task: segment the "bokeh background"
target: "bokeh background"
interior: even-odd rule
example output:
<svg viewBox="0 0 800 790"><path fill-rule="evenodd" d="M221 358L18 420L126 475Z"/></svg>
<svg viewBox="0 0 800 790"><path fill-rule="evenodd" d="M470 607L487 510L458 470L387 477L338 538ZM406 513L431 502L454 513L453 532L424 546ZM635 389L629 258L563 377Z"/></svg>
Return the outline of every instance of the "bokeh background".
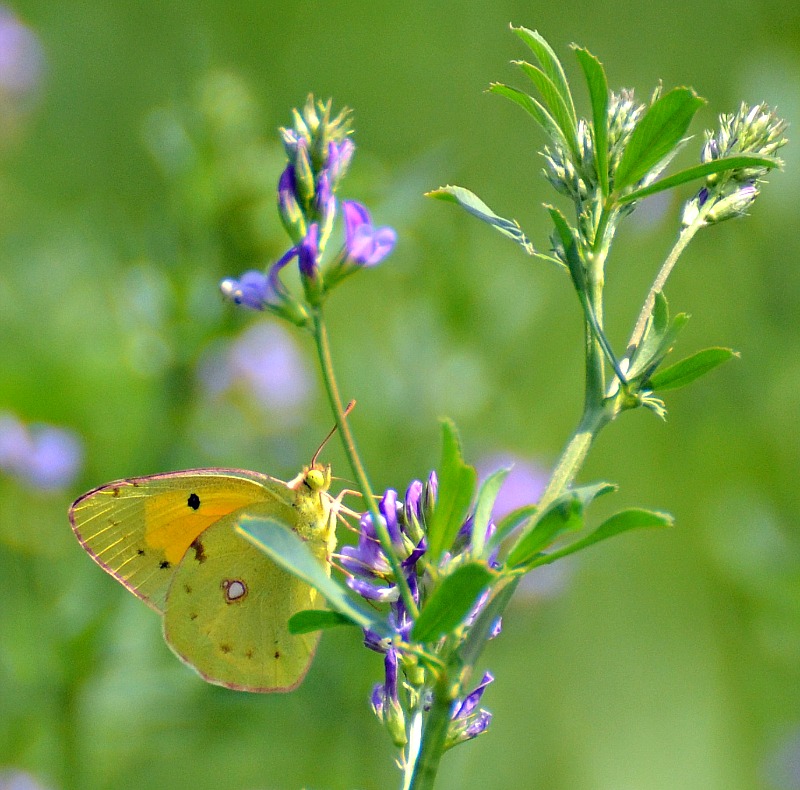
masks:
<svg viewBox="0 0 800 790"><path fill-rule="evenodd" d="M326 634L306 682L292 695L249 696L209 686L176 661L161 639L159 618L93 565L69 532L66 507L83 490L118 477L203 465L245 466L288 479L308 459L330 424L307 339L269 319L235 311L218 297L217 281L273 259L287 246L274 209L274 188L282 161L275 131L310 91L354 108L358 153L342 193L369 203L378 222L396 226L401 242L385 264L348 282L329 304L333 343L345 397L359 399L352 420L376 487L401 487L436 464L440 415L457 420L469 460L487 470L499 458L517 460L518 490L533 496L579 415L582 382L579 310L568 280L461 212L423 198L423 191L451 181L472 188L501 214L516 216L539 246L547 242L542 202L554 200L540 174L539 133L517 107L482 92L490 80L515 81L509 59L528 56L507 23L537 28L548 37L579 84L568 42L577 41L601 57L613 88L632 87L645 99L656 83L693 86L710 101L696 121L696 135L741 101L767 101L797 126L800 115L800 6L780 0L664 4L453 0L286 2L19 0L0 17L0 787L96 790L101 788L370 789L398 786L388 739L371 716L366 700L382 665L351 630ZM506 615L504 632L484 654L497 679L483 700L496 716L488 734L446 756L439 787L564 790L792 790L800 787L800 539L797 486L800 443L798 147L789 144L786 172L773 175L751 217L704 231L681 262L667 292L673 307L693 314L678 351L730 344L743 358L668 399L668 423L637 412L606 429L581 477L621 483L610 507L645 505L676 514L672 531L628 535L532 576ZM682 194L643 204L626 224L608 271L610 334L623 343L648 285L673 238ZM345 460L334 442L325 456L345 476ZM690 164L700 145L689 145L682 161Z"/></svg>

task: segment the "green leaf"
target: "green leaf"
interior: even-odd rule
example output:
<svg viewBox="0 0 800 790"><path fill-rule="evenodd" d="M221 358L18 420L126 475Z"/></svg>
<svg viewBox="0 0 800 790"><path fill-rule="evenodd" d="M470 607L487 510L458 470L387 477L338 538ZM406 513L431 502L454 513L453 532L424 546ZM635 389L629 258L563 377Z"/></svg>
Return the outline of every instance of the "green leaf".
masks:
<svg viewBox="0 0 800 790"><path fill-rule="evenodd" d="M753 155L742 155L719 159L687 168L672 175L656 181L647 186L624 195L617 199L617 203L621 205L658 193L707 176L731 170L758 167L773 169L780 166L780 163L773 158Z"/></svg>
<svg viewBox="0 0 800 790"><path fill-rule="evenodd" d="M412 640L423 642L432 642L453 631L464 620L474 607L479 596L496 576L484 563L470 562L456 568L451 574L443 578L426 602L411 631Z"/></svg>
<svg viewBox="0 0 800 790"><path fill-rule="evenodd" d="M496 526L496 530L494 534L491 538L488 545L489 552L493 551L506 537L536 514L538 507L532 504L523 506L514 510L502 518Z"/></svg>
<svg viewBox="0 0 800 790"><path fill-rule="evenodd" d="M500 83L491 83L488 89L489 93L506 97L515 103L528 113L542 128L550 139L561 142L569 148L568 140L564 136L559 126L548 110L538 101L524 92L510 86Z"/></svg>
<svg viewBox="0 0 800 790"><path fill-rule="evenodd" d="M651 340L646 337L640 347L642 353L637 352L634 356L634 361L629 374L629 381L639 378L646 380L649 376L661 363L666 356L670 353L679 334L685 326L689 319L689 315L685 313L679 313L674 318L668 328L661 334L654 333Z"/></svg>
<svg viewBox="0 0 800 790"><path fill-rule="evenodd" d="M557 232L562 243L567 261L567 265L574 285L579 295L586 293L585 273L572 230L560 210L546 203L545 207L548 211L554 223Z"/></svg>
<svg viewBox="0 0 800 790"><path fill-rule="evenodd" d="M727 348L713 347L698 352L652 375L646 382L646 387L660 391L680 388L687 385L732 358L739 357L739 353Z"/></svg>
<svg viewBox="0 0 800 790"><path fill-rule="evenodd" d="M311 552L305 542L282 522L268 517L243 515L239 520L236 530L263 552L277 565L319 591L333 608L357 625L374 631L383 636L389 636L389 630L375 615L352 601L342 587L327 575L326 570Z"/></svg>
<svg viewBox="0 0 800 790"><path fill-rule="evenodd" d="M554 51L547 42L537 31L533 31L523 27L515 27L512 24L511 29L531 50L541 65L542 70L553 83L568 109L573 121L573 126L577 126L577 117L569 85L563 68Z"/></svg>
<svg viewBox="0 0 800 790"><path fill-rule="evenodd" d="M637 508L632 508L618 513L608 519L599 527L587 536L563 548L545 555L541 555L525 567L528 569L547 564L599 542L634 529L668 527L673 525L674 521L672 516L666 513Z"/></svg>
<svg viewBox="0 0 800 790"><path fill-rule="evenodd" d="M444 551L450 548L469 511L477 483L477 475L474 468L464 463L458 434L454 424L449 420L442 420L442 455L438 475L438 489L436 503L428 529L428 558L431 563L436 564Z"/></svg>
<svg viewBox="0 0 800 790"><path fill-rule="evenodd" d="M545 511L520 537L510 551L506 561L507 566L515 568L524 566L542 550L553 543L555 539L566 532L580 530L583 526L583 511L597 496L616 490L616 485L604 482L580 487L569 491L553 502Z"/></svg>
<svg viewBox="0 0 800 790"><path fill-rule="evenodd" d="M637 124L624 150L615 174L614 188L618 192L642 179L651 169L669 154L681 140L695 114L704 101L688 88L675 88L662 96L653 103Z"/></svg>
<svg viewBox="0 0 800 790"><path fill-rule="evenodd" d="M575 163L581 162L581 153L578 146L577 131L577 123L564 99L555 84L543 71L524 61L513 61L528 77L541 94L550 115L558 127L572 154Z"/></svg>
<svg viewBox="0 0 800 790"><path fill-rule="evenodd" d="M608 158L608 116L609 90L606 75L602 65L599 60L585 49L573 45L573 48L585 75L591 100L593 116L593 124L597 173L603 196L608 195L609 189Z"/></svg>
<svg viewBox="0 0 800 790"><path fill-rule="evenodd" d="M476 502L473 520L472 543L473 557L479 557L483 555L486 532L490 521L495 500L511 468L509 467L496 470L486 478L480 487Z"/></svg>
<svg viewBox="0 0 800 790"><path fill-rule="evenodd" d="M516 220L503 218L494 213L482 200L469 190L458 186L448 185L426 193L426 196L459 205L474 216L492 226L499 232L508 237L524 248L527 253L531 255L536 254L532 244L522 230Z"/></svg>
<svg viewBox="0 0 800 790"><path fill-rule="evenodd" d="M302 634L331 628L343 625L350 626L359 625L348 617L336 611L320 609L298 611L288 620L288 631L293 634Z"/></svg>

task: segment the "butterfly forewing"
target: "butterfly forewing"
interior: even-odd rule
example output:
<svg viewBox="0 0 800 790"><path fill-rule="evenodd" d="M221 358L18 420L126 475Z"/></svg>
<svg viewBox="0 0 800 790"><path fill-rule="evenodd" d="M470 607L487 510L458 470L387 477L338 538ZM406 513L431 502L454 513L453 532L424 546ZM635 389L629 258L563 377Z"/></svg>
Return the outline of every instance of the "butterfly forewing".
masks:
<svg viewBox="0 0 800 790"><path fill-rule="evenodd" d="M80 542L97 563L126 586L132 592L160 612L164 612L168 587L176 567L202 532L225 516L260 502L286 503L289 499L289 491L284 483L264 475L240 470L218 469L198 469L117 481L90 491L75 502L70 510L70 521Z"/></svg>

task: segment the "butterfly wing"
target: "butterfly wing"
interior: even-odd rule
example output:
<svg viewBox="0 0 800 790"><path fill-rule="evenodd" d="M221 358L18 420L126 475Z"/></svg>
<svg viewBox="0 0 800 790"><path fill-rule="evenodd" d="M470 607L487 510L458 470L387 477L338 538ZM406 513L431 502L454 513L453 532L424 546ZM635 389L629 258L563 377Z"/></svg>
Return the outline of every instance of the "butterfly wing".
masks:
<svg viewBox="0 0 800 790"><path fill-rule="evenodd" d="M175 572L167 596L164 630L165 639L176 654L200 673L207 681L233 689L255 692L290 691L302 681L312 660L320 633L293 635L288 632L287 622L296 611L321 607L325 603L315 590L281 569L234 530L238 513L221 519L209 527L194 544L196 550L187 552ZM268 516L286 523L288 528L297 526L297 510L290 506L268 503L248 508L248 514ZM327 553L328 533L320 522L317 536L310 538L312 551L324 557Z"/></svg>
<svg viewBox="0 0 800 790"><path fill-rule="evenodd" d="M70 510L72 528L81 544L95 561L133 593L162 614L165 610L167 592L176 568L200 535L214 523L231 513L259 502L287 503L290 497L286 484L268 476L243 470L210 468L190 470L116 481L92 490L75 501Z"/></svg>

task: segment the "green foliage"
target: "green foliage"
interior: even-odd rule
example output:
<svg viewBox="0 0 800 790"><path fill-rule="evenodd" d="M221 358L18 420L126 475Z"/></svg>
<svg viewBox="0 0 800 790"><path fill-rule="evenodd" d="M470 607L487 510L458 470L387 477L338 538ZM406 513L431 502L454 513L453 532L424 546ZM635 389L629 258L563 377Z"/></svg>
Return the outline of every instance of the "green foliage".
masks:
<svg viewBox="0 0 800 790"><path fill-rule="evenodd" d="M352 626L357 625L351 618L337 611L314 609L316 610L305 610L298 612L289 619L288 626L289 632L293 634L301 634L338 627L343 625Z"/></svg>
<svg viewBox="0 0 800 790"><path fill-rule="evenodd" d="M438 473L438 491L436 503L428 530L428 557L430 562L435 564L443 553L451 546L469 511L477 483L477 474L474 468L464 463L459 436L453 423L448 420L442 420L442 453Z"/></svg>
<svg viewBox="0 0 800 790"><path fill-rule="evenodd" d="M458 204L474 216L493 227L499 232L516 242L529 254L535 254L534 248L520 227L518 221L503 218L494 213L490 208L473 193L464 188L455 186L444 186L426 193L426 195L444 201Z"/></svg>
<svg viewBox="0 0 800 790"><path fill-rule="evenodd" d="M605 72L599 60L585 49L574 46L573 48L585 75L591 101L593 121L592 125L595 148L595 159L596 171L601 188L602 195L607 197L609 190L608 155L608 113L609 89Z"/></svg>
<svg viewBox="0 0 800 790"><path fill-rule="evenodd" d="M270 518L243 515L236 530L279 566L319 591L336 610L354 624L370 629L380 634L386 634L386 628L374 614L352 601L343 588L328 576L323 568L301 539L281 522Z"/></svg>
<svg viewBox="0 0 800 790"><path fill-rule="evenodd" d="M673 517L668 514L639 508L632 508L613 515L588 535L560 549L541 555L528 564L529 569L550 563L600 542L625 532L638 529L668 527L673 525L674 521Z"/></svg>
<svg viewBox="0 0 800 790"><path fill-rule="evenodd" d="M468 562L458 567L451 573L443 578L428 599L413 627L411 635L413 639L423 643L436 641L441 637L454 631L464 620L473 608L480 595L488 586L495 575L483 562Z"/></svg>
<svg viewBox="0 0 800 790"><path fill-rule="evenodd" d="M578 531L583 528L584 522L583 518L585 508L597 497L616 490L615 484L602 482L572 489L561 495L538 517L532 519L510 550L506 559L506 567L513 569L527 567L540 551L549 546L564 533Z"/></svg>
<svg viewBox="0 0 800 790"><path fill-rule="evenodd" d="M698 352L666 368L651 376L647 381L647 385L655 390L665 390L676 389L687 385L732 358L739 357L738 353L730 349L724 348L709 348Z"/></svg>
<svg viewBox="0 0 800 790"><path fill-rule="evenodd" d="M691 90L686 88L675 88L656 99L636 126L625 149L614 176L614 189L619 192L641 180L650 170L672 154L676 146L680 143L697 111L705 102Z"/></svg>

